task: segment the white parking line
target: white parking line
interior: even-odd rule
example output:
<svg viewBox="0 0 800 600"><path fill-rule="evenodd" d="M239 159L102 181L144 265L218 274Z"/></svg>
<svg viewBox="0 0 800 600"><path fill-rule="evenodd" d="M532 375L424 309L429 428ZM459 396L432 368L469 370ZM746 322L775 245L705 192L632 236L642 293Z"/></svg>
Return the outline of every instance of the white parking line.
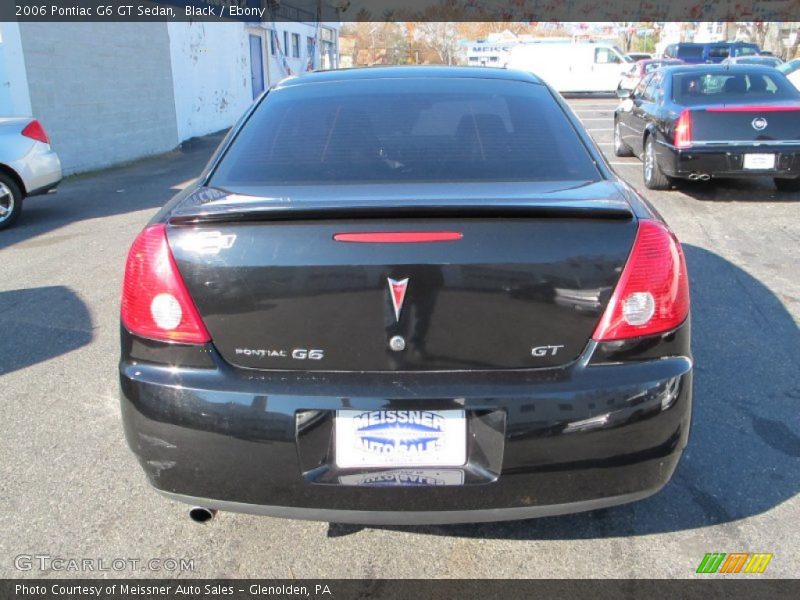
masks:
<svg viewBox="0 0 800 600"><path fill-rule="evenodd" d="M607 117L603 117L605 118L580 118L581 121L607 121L610 119Z"/></svg>
<svg viewBox="0 0 800 600"><path fill-rule="evenodd" d="M589 132L613 132L613 128L609 129L608 128L598 129L594 128L596 129L587 128L586 131Z"/></svg>
<svg viewBox="0 0 800 600"><path fill-rule="evenodd" d="M640 164L639 162L635 161L626 162L620 161L609 161L608 164L613 165L635 165Z"/></svg>

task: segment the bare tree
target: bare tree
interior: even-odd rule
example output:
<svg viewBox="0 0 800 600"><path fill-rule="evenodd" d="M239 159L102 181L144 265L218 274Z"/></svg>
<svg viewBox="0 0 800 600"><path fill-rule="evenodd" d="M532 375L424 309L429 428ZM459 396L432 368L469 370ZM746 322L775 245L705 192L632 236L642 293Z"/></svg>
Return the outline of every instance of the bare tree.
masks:
<svg viewBox="0 0 800 600"><path fill-rule="evenodd" d="M457 60L459 34L455 23L451 22L425 22L418 23L415 29L415 40L421 45L428 48L434 52L442 64L454 64Z"/></svg>
<svg viewBox="0 0 800 600"><path fill-rule="evenodd" d="M790 32L790 44L787 50L785 58L787 60L792 60L797 53L800 46L800 31L798 31L798 23L795 22L791 24Z"/></svg>
<svg viewBox="0 0 800 600"><path fill-rule="evenodd" d="M614 25L617 31L619 40L621 44L622 50L626 53L630 51L634 35L636 23L634 22L615 22Z"/></svg>

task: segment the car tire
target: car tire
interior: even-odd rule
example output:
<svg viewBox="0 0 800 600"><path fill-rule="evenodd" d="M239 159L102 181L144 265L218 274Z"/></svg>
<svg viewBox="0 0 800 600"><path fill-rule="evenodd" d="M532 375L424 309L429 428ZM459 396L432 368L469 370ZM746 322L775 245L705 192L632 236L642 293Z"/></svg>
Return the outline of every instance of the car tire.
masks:
<svg viewBox="0 0 800 600"><path fill-rule="evenodd" d="M643 163L643 176L645 185L648 189L655 190L669 190L672 184L672 179L664 174L658 162L657 156L655 152L655 143L651 135L646 138L644 150Z"/></svg>
<svg viewBox="0 0 800 600"><path fill-rule="evenodd" d="M18 218L22 208L23 195L17 183L11 177L4 173L0 173L0 230L10 227Z"/></svg>
<svg viewBox="0 0 800 600"><path fill-rule="evenodd" d="M617 157L629 157L633 156L633 151L621 138L620 126L618 120L615 120L614 125L614 139L613 143L614 147L614 152Z"/></svg>
<svg viewBox="0 0 800 600"><path fill-rule="evenodd" d="M800 191L800 178L787 179L783 178L775 178L774 181L776 187L779 191L790 192L795 192Z"/></svg>

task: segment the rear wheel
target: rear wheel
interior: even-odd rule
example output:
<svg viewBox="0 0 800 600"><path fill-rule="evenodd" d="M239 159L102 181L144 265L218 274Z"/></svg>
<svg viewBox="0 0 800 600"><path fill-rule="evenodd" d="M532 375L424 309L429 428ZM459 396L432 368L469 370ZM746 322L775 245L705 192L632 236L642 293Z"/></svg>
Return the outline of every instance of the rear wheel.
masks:
<svg viewBox="0 0 800 600"><path fill-rule="evenodd" d="M619 121L615 119L614 130L614 151L616 156L621 157L628 157L633 156L632 150L622 139Z"/></svg>
<svg viewBox="0 0 800 600"><path fill-rule="evenodd" d="M670 188L672 183L672 179L665 175L659 166L655 150L655 145L652 136L648 136L645 143L645 148L643 164L643 176L645 185L648 189L657 190L666 190Z"/></svg>
<svg viewBox="0 0 800 600"><path fill-rule="evenodd" d="M22 207L22 193L19 187L8 175L0 172L0 230L9 227L15 222L19 215Z"/></svg>
<svg viewBox="0 0 800 600"><path fill-rule="evenodd" d="M776 188L781 191L793 192L800 191L800 178L786 179L779 178L775 178L774 181Z"/></svg>

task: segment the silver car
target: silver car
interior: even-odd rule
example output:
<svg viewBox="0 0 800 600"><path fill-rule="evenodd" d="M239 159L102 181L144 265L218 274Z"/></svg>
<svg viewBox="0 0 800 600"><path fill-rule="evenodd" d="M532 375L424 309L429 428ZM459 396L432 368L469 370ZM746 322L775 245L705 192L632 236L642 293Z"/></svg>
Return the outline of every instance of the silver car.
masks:
<svg viewBox="0 0 800 600"><path fill-rule="evenodd" d="M62 171L60 161L57 155L52 149L45 131L40 122L29 117L0 117L0 230L11 226L20 214L23 198L47 192L54 189L62 179Z"/></svg>

